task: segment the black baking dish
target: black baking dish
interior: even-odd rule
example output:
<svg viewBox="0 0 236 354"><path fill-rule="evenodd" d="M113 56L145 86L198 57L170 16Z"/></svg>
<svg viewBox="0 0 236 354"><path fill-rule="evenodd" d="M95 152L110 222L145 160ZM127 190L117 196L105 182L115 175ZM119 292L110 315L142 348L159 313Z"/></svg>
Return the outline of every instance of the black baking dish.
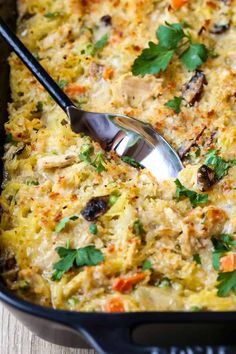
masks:
<svg viewBox="0 0 236 354"><path fill-rule="evenodd" d="M232 312L148 312L115 314L95 313L85 313L54 310L50 308L45 308L28 303L18 298L5 288L0 279L0 300L4 302L10 311L32 331L41 337L56 344L73 347L88 348L92 346L99 353L129 354L140 353L218 353L236 353L236 339L234 333L236 326L236 313ZM3 125L7 118L7 102L9 98L9 72L7 61L9 50L0 40L0 119L1 155L3 151L4 133ZM16 16L14 0L0 0L0 14L14 29Z"/></svg>

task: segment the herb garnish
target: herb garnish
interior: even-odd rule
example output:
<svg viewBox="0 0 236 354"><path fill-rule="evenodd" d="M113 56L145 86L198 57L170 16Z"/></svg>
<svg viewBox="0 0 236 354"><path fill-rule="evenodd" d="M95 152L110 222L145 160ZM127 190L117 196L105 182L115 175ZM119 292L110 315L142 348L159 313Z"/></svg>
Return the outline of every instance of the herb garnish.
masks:
<svg viewBox="0 0 236 354"><path fill-rule="evenodd" d="M104 260L104 256L101 251L97 249L93 245L81 248L75 249L70 249L62 247L58 247L55 249L61 259L56 263L53 264L53 269L54 271L52 276L52 280L60 280L65 272L69 270L74 266L80 267L83 266L94 266L100 264Z"/></svg>
<svg viewBox="0 0 236 354"><path fill-rule="evenodd" d="M80 155L79 153L79 158L83 161L91 162L91 154L93 154L94 150L94 149L93 145L89 144L84 144L81 146Z"/></svg>
<svg viewBox="0 0 236 354"><path fill-rule="evenodd" d="M107 44L109 36L108 38L108 34L106 34L104 35L94 44L94 48L97 50L101 49Z"/></svg>
<svg viewBox="0 0 236 354"><path fill-rule="evenodd" d="M175 111L176 114L180 113L181 109L180 110L181 103L183 99L183 97L179 97L175 96L174 98L165 103L165 106Z"/></svg>
<svg viewBox="0 0 236 354"><path fill-rule="evenodd" d="M191 204L193 208L194 208L200 204L204 204L208 202L208 195L206 194L199 194L194 191L188 189L183 186L179 180L180 179L177 179L173 182L175 182L177 188L176 189L176 197L178 202L182 196L189 198Z"/></svg>
<svg viewBox="0 0 236 354"><path fill-rule="evenodd" d="M223 159L218 155L216 150L209 150L206 155L206 158L204 163L212 168L213 168L215 175L215 179L218 181L228 174L228 172L229 168L236 165L236 160L228 160L228 161Z"/></svg>
<svg viewBox="0 0 236 354"><path fill-rule="evenodd" d="M199 254L195 254L193 255L193 259L197 264L201 264L201 259Z"/></svg>
<svg viewBox="0 0 236 354"><path fill-rule="evenodd" d="M132 166L133 167L140 169L142 169L145 167L143 166L138 162L134 159L128 156L123 156L122 155L121 160L124 162Z"/></svg>
<svg viewBox="0 0 236 354"><path fill-rule="evenodd" d="M67 84L68 83L64 80L62 79L57 82L57 83L59 87L63 90Z"/></svg>
<svg viewBox="0 0 236 354"><path fill-rule="evenodd" d="M175 53L183 64L190 70L196 70L201 64L207 60L208 55L208 51L204 44L193 43L189 32L184 32L182 24L176 23L170 24L166 22L166 26L162 25L156 30L156 36L159 41L158 44L149 41L149 48L144 49L139 57L137 57L132 66L132 71L133 75L157 74L161 71L165 71ZM184 43L183 39L187 39ZM180 50L183 46L184 50Z"/></svg>
<svg viewBox="0 0 236 354"><path fill-rule="evenodd" d="M91 164L95 167L97 172L100 173L103 171L106 171L106 169L104 165L105 162L104 158L104 154L102 152L98 152L94 160Z"/></svg>
<svg viewBox="0 0 236 354"><path fill-rule="evenodd" d="M151 269L152 265L151 261L149 260L145 260L143 263L142 267L142 271L143 269L144 271L150 269Z"/></svg>
<svg viewBox="0 0 236 354"><path fill-rule="evenodd" d="M66 224L70 221L74 221L78 219L78 216L74 215L67 217L65 217L59 221L60 222L56 224L55 228L55 232L59 233L61 231L65 228Z"/></svg>
<svg viewBox="0 0 236 354"><path fill-rule="evenodd" d="M219 274L217 279L219 282L219 284L217 286L218 290L217 295L221 297L227 296L231 290L235 293L236 293L236 270L235 270L231 272L227 272L221 273Z"/></svg>
<svg viewBox="0 0 236 354"><path fill-rule="evenodd" d="M222 234L218 237L212 237L211 240L213 244L214 248L214 250L212 254L212 261L213 267L215 270L219 270L220 263L220 259L226 252L231 251L232 247L236 247L236 240L234 240L227 234Z"/></svg>
<svg viewBox="0 0 236 354"><path fill-rule="evenodd" d="M141 236L145 234L145 231L143 225L139 219L135 220L137 221L134 221L132 228L133 233L137 236Z"/></svg>

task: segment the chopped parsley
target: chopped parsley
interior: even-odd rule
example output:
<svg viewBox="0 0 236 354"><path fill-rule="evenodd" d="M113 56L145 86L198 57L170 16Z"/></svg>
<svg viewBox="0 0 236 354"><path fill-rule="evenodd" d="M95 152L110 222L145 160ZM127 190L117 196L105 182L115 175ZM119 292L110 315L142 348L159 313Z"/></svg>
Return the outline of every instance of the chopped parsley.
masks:
<svg viewBox="0 0 236 354"><path fill-rule="evenodd" d="M165 106L171 109L176 113L180 113L181 109L180 110L181 103L183 99L183 97L177 97L175 96L174 98L165 103Z"/></svg>
<svg viewBox="0 0 236 354"><path fill-rule="evenodd" d="M60 280L65 272L69 271L72 267L93 266L100 264L104 259L102 252L94 247L95 246L90 245L82 248L74 249L70 249L62 247L58 247L55 249L61 260L53 264L53 270L52 280Z"/></svg>
<svg viewBox="0 0 236 354"><path fill-rule="evenodd" d="M59 233L61 231L65 228L66 224L70 221L74 221L78 219L78 216L74 215L67 217L65 217L59 221L60 222L56 224L55 228L55 232Z"/></svg>
<svg viewBox="0 0 236 354"><path fill-rule="evenodd" d="M141 169L145 168L138 162L134 159L130 157L126 156L122 156L121 159L124 162L132 166L133 167L140 169Z"/></svg>
<svg viewBox="0 0 236 354"><path fill-rule="evenodd" d="M38 101L36 105L36 111L34 112L39 113L43 112L43 102L42 101Z"/></svg>
<svg viewBox="0 0 236 354"><path fill-rule="evenodd" d="M232 247L236 247L236 240L234 240L227 234L222 234L218 237L212 237L211 239L214 249L213 253L212 254L212 261L213 267L215 270L219 270L220 262L220 258L227 252L232 250Z"/></svg>
<svg viewBox="0 0 236 354"><path fill-rule="evenodd" d="M57 83L59 87L63 90L67 84L68 83L64 80L62 79L57 82Z"/></svg>
<svg viewBox="0 0 236 354"><path fill-rule="evenodd" d="M183 186L179 180L180 179L176 179L175 181L176 187L176 198L178 202L182 196L186 197L189 199L192 206L194 208L199 205L202 204L206 204L208 201L208 195L206 194L199 194L194 191L188 189Z"/></svg>
<svg viewBox="0 0 236 354"><path fill-rule="evenodd" d="M97 227L98 226L94 223L91 223L89 226L89 232L94 235L96 235L98 230Z"/></svg>
<svg viewBox="0 0 236 354"><path fill-rule="evenodd" d="M80 160L84 161L91 162L91 155L93 154L94 150L94 149L93 145L89 144L83 144L81 147L79 156Z"/></svg>
<svg viewBox="0 0 236 354"><path fill-rule="evenodd" d="M104 156L104 154L102 152L98 152L94 160L91 164L95 167L97 172L100 173L103 171L107 171L106 170L104 163L105 163Z"/></svg>
<svg viewBox="0 0 236 354"><path fill-rule="evenodd" d="M209 150L206 155L206 158L204 163L208 166L210 166L214 171L215 175L215 179L218 181L228 174L228 172L229 168L236 165L236 160L228 160L228 161L223 159L218 155L216 150Z"/></svg>
<svg viewBox="0 0 236 354"><path fill-rule="evenodd" d="M183 30L183 25L179 23L170 24L166 22L166 26L162 25L156 30L156 36L158 40L158 44L151 42L148 43L149 47L143 50L140 56L136 58L132 66L132 71L133 75L157 74L161 71L165 71L174 55L175 54L179 57L180 61L190 70L196 70L201 64L207 60L208 55L208 51L204 44L192 43L191 35Z"/></svg>
<svg viewBox="0 0 236 354"><path fill-rule="evenodd" d="M201 264L201 259L199 254L195 254L193 255L193 259L197 264Z"/></svg>
<svg viewBox="0 0 236 354"><path fill-rule="evenodd" d="M146 260L143 262L142 269L143 271L144 269L144 271L152 268L152 264L150 260Z"/></svg>
<svg viewBox="0 0 236 354"><path fill-rule="evenodd" d="M221 297L227 296L232 290L235 294L236 292L236 270L235 270L231 272L227 272L221 273L219 274L217 280L219 282L217 286L218 290L217 294L220 298Z"/></svg>
<svg viewBox="0 0 236 354"><path fill-rule="evenodd" d="M101 49L107 44L108 40L109 39L108 34L103 35L95 44L94 47L96 50L100 50Z"/></svg>
<svg viewBox="0 0 236 354"><path fill-rule="evenodd" d="M7 133L9 134L6 134L5 141L5 143L8 143L13 142L13 137L11 133Z"/></svg>
<svg viewBox="0 0 236 354"><path fill-rule="evenodd" d="M54 11L56 12L48 12L44 14L44 17L52 19L60 16L62 14L58 11Z"/></svg>
<svg viewBox="0 0 236 354"><path fill-rule="evenodd" d="M137 236L141 236L145 234L145 231L143 226L140 220L139 219L137 220L133 223L132 229L133 233Z"/></svg>

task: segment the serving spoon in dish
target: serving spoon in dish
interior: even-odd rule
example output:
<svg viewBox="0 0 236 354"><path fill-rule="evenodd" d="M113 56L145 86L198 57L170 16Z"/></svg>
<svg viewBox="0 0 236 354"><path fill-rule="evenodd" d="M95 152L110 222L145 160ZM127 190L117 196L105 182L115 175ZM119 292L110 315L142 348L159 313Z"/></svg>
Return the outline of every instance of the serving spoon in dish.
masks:
<svg viewBox="0 0 236 354"><path fill-rule="evenodd" d="M99 143L104 150L109 151L114 150L120 158L125 156L124 161L135 162L146 168L155 176L157 180L161 180L176 176L183 167L181 160L176 152L159 133L154 130L151 125L130 117L118 114L88 112L76 107L45 70L0 17L0 35L48 92L58 105L62 108L69 118L70 122L71 128L75 133L84 133Z"/></svg>

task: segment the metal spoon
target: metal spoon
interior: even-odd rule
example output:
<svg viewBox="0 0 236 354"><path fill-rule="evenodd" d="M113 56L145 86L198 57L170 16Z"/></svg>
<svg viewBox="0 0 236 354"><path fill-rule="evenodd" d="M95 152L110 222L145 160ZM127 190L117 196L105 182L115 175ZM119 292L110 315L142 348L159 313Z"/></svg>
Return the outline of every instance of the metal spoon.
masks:
<svg viewBox="0 0 236 354"><path fill-rule="evenodd" d="M77 108L59 87L22 43L4 22L0 17L0 35L8 44L37 79L44 87L69 117L72 130L77 133L84 133L99 143L104 150L108 151L113 150L121 157L127 156L128 158L133 159L146 168L159 180L161 180L176 176L183 166L179 157L175 151L160 134L159 134L148 124L127 116L117 114L87 112Z"/></svg>

